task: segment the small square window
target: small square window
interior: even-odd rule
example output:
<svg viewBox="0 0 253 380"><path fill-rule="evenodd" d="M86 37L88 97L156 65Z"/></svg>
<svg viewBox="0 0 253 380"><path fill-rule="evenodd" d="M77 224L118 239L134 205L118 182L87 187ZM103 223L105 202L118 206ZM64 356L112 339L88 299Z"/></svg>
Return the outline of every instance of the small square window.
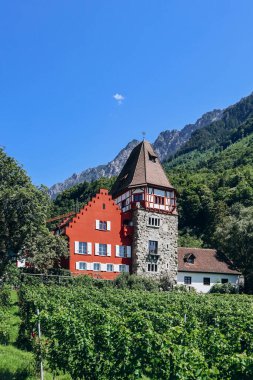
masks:
<svg viewBox="0 0 253 380"><path fill-rule="evenodd" d="M101 270L101 266L100 263L94 263L93 266L94 271L100 271Z"/></svg>
<svg viewBox="0 0 253 380"><path fill-rule="evenodd" d="M107 256L107 244L100 244L99 242L99 255L102 256Z"/></svg>
<svg viewBox="0 0 253 380"><path fill-rule="evenodd" d="M119 265L119 272L126 272L126 266L124 264L120 264L122 265Z"/></svg>
<svg viewBox="0 0 253 380"><path fill-rule="evenodd" d="M79 242L79 253L82 254L87 254L87 243L85 242Z"/></svg>
<svg viewBox="0 0 253 380"><path fill-rule="evenodd" d="M221 278L221 283L223 284L228 283L228 279L227 278L223 278L222 280Z"/></svg>
<svg viewBox="0 0 253 380"><path fill-rule="evenodd" d="M113 265L111 264L107 264L107 271L109 272L113 272Z"/></svg>
<svg viewBox="0 0 253 380"><path fill-rule="evenodd" d="M107 230L107 222L103 221L99 221L99 230Z"/></svg>
<svg viewBox="0 0 253 380"><path fill-rule="evenodd" d="M192 278L189 276L184 276L184 284L188 285L192 284L191 283Z"/></svg>
<svg viewBox="0 0 253 380"><path fill-rule="evenodd" d="M206 285L210 285L210 278L208 278L204 277L203 280L203 284Z"/></svg>
<svg viewBox="0 0 253 380"><path fill-rule="evenodd" d="M119 257L126 257L127 255L127 246L119 246Z"/></svg>
<svg viewBox="0 0 253 380"><path fill-rule="evenodd" d="M79 270L87 270L87 264L84 262L79 262Z"/></svg>

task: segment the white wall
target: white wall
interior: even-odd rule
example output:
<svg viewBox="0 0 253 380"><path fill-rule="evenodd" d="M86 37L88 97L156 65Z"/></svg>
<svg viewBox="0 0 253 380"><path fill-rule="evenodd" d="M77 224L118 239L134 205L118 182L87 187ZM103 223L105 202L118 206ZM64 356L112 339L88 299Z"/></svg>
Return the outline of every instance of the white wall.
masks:
<svg viewBox="0 0 253 380"><path fill-rule="evenodd" d="M229 274L207 273L185 272L178 272L177 277L177 284L179 285L183 284L184 286L184 277L187 276L191 277L191 285L188 285L193 287L199 292L207 293L213 285L217 283L218 282L222 283L221 282L222 279L228 279L229 282L234 285L237 285L239 280L239 276L237 275ZM203 278L206 277L210 278L210 285L204 285L203 282Z"/></svg>

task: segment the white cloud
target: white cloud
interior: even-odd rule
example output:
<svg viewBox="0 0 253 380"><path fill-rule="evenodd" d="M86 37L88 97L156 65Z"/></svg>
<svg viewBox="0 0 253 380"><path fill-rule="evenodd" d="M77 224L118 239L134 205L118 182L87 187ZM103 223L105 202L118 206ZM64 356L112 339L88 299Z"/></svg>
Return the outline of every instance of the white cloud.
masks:
<svg viewBox="0 0 253 380"><path fill-rule="evenodd" d="M117 104L121 104L125 98L122 94L117 93L113 95L113 98L119 103Z"/></svg>

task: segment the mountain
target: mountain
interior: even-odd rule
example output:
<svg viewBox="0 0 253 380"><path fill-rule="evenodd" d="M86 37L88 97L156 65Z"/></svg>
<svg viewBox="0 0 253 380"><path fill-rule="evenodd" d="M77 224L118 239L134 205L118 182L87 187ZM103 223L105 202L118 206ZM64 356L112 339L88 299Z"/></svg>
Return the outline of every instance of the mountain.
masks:
<svg viewBox="0 0 253 380"><path fill-rule="evenodd" d="M183 129L179 130L173 130L169 131L169 130L161 132L158 137L155 141L153 145L154 148L159 157L162 162L175 154L190 138L193 132L209 125L215 121L222 119L223 111L221 110L214 110L209 112L208 112L201 116L194 124L190 124L186 125Z"/></svg>
<svg viewBox="0 0 253 380"><path fill-rule="evenodd" d="M100 178L105 177L110 178L114 176L118 175L127 159L133 149L139 142L138 140L133 140L128 143L126 147L122 149L116 157L111 161L108 164L100 165L96 167L87 169L78 174L74 173L72 176L67 179L62 183L58 183L52 186L49 190L49 196L53 199L61 192L65 190L83 182L92 182Z"/></svg>
<svg viewBox="0 0 253 380"><path fill-rule="evenodd" d="M161 132L155 141L153 146L161 161L164 161L176 153L189 139L192 133L198 129L202 128L217 120L221 119L223 112L222 110L215 110L206 113L193 124L188 124L181 130L168 130ZM49 194L52 199L56 198L57 194L71 187L83 182L91 182L103 177L110 178L119 174L132 150L140 141L133 140L124 147L115 158L107 164L97 166L97 167L87 169L78 174L75 173L63 182L53 185L49 190Z"/></svg>

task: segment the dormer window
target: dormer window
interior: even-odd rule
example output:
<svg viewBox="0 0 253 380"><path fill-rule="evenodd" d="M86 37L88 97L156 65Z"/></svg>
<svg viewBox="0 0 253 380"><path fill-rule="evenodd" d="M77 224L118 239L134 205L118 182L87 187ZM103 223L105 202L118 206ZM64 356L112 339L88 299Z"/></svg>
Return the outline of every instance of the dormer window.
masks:
<svg viewBox="0 0 253 380"><path fill-rule="evenodd" d="M194 264L194 261L196 257L195 256L193 253L188 253L184 256L184 260L186 263L193 264Z"/></svg>
<svg viewBox="0 0 253 380"><path fill-rule="evenodd" d="M149 153L148 152L149 158L149 160L155 163L157 158L157 156L153 155Z"/></svg>

